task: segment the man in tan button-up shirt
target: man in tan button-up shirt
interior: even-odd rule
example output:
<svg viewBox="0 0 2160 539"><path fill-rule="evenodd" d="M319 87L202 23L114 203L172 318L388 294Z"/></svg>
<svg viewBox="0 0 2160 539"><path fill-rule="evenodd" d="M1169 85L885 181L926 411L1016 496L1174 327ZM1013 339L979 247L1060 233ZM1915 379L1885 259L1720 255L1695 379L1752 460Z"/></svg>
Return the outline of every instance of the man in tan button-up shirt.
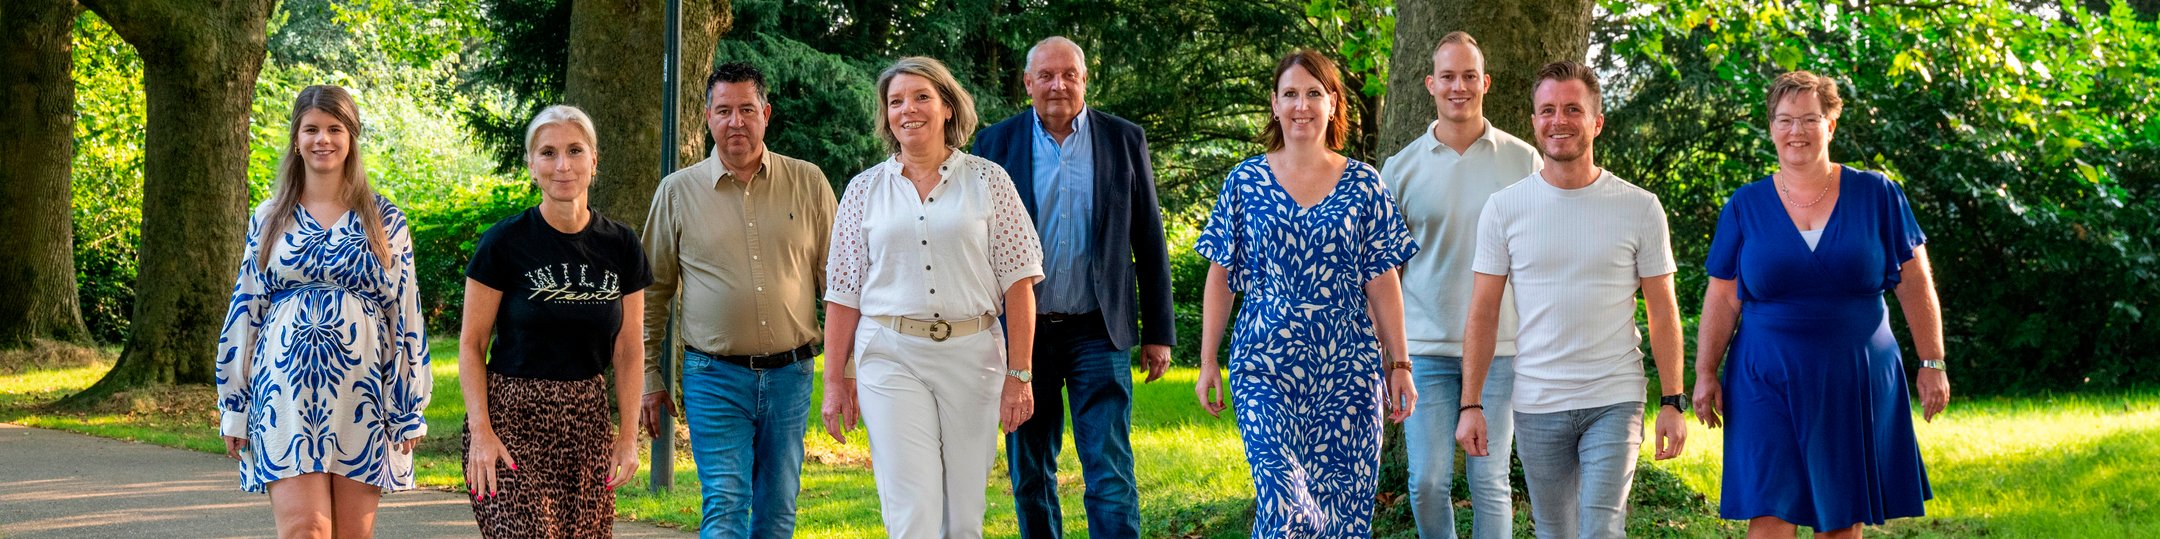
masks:
<svg viewBox="0 0 2160 539"><path fill-rule="evenodd" d="M802 442L810 407L813 364L822 335L817 308L825 281L824 264L836 198L822 171L816 165L767 151L763 134L772 113L762 73L748 64L732 63L716 67L707 81L706 121L716 145L713 156L666 177L656 192L643 234L655 281L647 291L646 323L647 385L643 401L646 430L656 432L659 407L672 405L672 389L658 375L662 361L676 360L664 344L671 318L684 346L680 379L692 447L703 490L703 537L792 537L802 455Z"/></svg>

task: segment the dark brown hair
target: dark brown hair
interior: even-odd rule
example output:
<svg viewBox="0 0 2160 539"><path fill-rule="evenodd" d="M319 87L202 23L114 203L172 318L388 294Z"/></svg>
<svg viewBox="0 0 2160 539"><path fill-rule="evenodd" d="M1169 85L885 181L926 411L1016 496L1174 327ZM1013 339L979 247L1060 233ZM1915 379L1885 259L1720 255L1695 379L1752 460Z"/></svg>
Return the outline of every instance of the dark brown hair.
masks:
<svg viewBox="0 0 2160 539"><path fill-rule="evenodd" d="M1825 118L1836 119L1840 115L1843 104L1836 81L1828 77L1802 70L1784 73L1773 80L1767 91L1767 102L1770 114L1774 121L1778 105L1787 97L1804 92L1812 92L1822 107Z"/></svg>
<svg viewBox="0 0 2160 539"><path fill-rule="evenodd" d="M1315 50L1301 49L1282 58L1275 69L1270 87L1271 103L1273 98L1275 86L1280 83L1285 73L1293 67L1301 67L1320 81L1323 88L1330 94L1333 108L1324 139L1326 146L1332 150L1340 150L1347 140L1349 131L1348 107L1345 87L1334 62ZM1272 116L1262 134L1262 142L1270 153L1279 150L1284 146L1280 119Z"/></svg>
<svg viewBox="0 0 2160 539"><path fill-rule="evenodd" d="M1597 77L1594 71L1580 63L1570 60L1563 60L1546 64L1537 73L1536 81L1533 86L1533 92L1548 80L1559 82L1574 80L1582 82L1593 96L1593 113L1602 114L1602 95Z"/></svg>

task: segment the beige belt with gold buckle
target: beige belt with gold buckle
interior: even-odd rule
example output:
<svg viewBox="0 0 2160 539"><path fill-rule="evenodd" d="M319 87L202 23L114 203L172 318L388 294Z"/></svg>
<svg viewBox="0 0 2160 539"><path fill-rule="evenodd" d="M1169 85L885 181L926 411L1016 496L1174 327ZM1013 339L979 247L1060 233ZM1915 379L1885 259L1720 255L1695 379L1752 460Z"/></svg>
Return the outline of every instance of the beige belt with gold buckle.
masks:
<svg viewBox="0 0 2160 539"><path fill-rule="evenodd" d="M873 316L869 318L886 327L902 334L928 338L937 342L942 342L952 338L962 337L986 330L996 321L994 316L986 314L971 319L958 321L936 320L921 320L897 316Z"/></svg>

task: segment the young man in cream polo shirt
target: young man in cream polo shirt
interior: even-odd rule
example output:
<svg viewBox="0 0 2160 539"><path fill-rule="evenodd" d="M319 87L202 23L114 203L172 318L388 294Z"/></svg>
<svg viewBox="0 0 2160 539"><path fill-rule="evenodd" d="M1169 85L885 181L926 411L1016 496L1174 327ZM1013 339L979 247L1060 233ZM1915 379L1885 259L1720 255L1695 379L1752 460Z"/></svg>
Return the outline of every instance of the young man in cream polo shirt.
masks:
<svg viewBox="0 0 2160 539"><path fill-rule="evenodd" d="M1457 31L1440 38L1432 55L1432 73L1425 78L1426 89L1433 96L1438 116L1427 132L1387 160L1381 175L1418 243L1429 248L1410 259L1402 269L1407 340L1420 401L1405 428L1411 508L1421 539L1453 539L1456 535L1454 508L1450 495L1454 462L1454 438L1462 392L1463 333L1474 279L1471 265L1476 252L1477 218L1490 195L1538 170L1541 164L1535 147L1490 125L1484 115L1482 101L1491 83L1480 46L1468 33ZM1464 459L1474 515L1472 537L1479 539L1513 538L1513 511L1507 452L1514 434L1510 403L1516 341L1516 313L1504 287L1490 373L1481 396L1493 419L1487 424L1494 454Z"/></svg>
<svg viewBox="0 0 2160 539"><path fill-rule="evenodd" d="M1625 537L1626 501L1641 445L1646 381L1635 315L1638 290L1647 306L1652 348L1661 377L1661 408L1657 418L1657 460L1679 456L1687 432L1683 419L1688 401L1681 382L1681 330L1672 277L1675 269L1664 211L1656 196L1594 165L1592 148L1603 124L1597 78L1590 69L1572 61L1550 63L1539 71L1533 98L1532 123L1545 166L1537 173L1490 196L1481 214L1469 322L1465 334L1463 398L1456 437L1470 456L1489 454L1488 414L1481 410L1481 391L1493 353L1503 292L1510 284L1520 317L1513 389L1515 446L1524 468L1537 535L1542 539Z"/></svg>

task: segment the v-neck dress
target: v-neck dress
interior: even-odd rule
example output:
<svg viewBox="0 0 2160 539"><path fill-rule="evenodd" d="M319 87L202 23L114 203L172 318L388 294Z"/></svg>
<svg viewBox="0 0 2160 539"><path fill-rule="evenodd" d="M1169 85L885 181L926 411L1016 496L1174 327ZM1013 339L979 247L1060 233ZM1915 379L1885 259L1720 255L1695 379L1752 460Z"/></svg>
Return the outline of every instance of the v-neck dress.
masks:
<svg viewBox="0 0 2160 539"><path fill-rule="evenodd" d="M353 209L333 223L319 223L300 206L262 209L251 221L242 264L217 346L216 369L222 435L248 439L238 466L243 490L262 493L269 482L308 473L334 473L390 491L414 488L412 455L398 452L392 445L428 433L423 415L433 385L405 215L387 199L377 196L375 207ZM369 245L359 211L380 211L392 263L386 270ZM292 222L283 230L262 230L271 211L291 211ZM255 263L261 242L274 242L267 266Z"/></svg>
<svg viewBox="0 0 2160 539"><path fill-rule="evenodd" d="M1301 207L1288 194L1263 156L1241 162L1227 177L1210 218L1195 247L1197 253L1229 270L1229 287L1243 298L1230 343L1228 382L1257 497L1253 537L1370 537L1381 452L1383 381L1381 346L1367 308L1365 283L1406 261L1419 249L1377 172L1366 163L1350 160L1334 190L1311 207Z"/></svg>
<svg viewBox="0 0 2160 539"><path fill-rule="evenodd" d="M1742 310L1722 379L1726 408L1725 445L1721 516L1730 520L1772 516L1823 531L1923 514L1923 502L1933 497L1915 438L1906 376L1883 297L1900 283L1900 267L1925 240L1900 187L1879 173L1841 169L1840 196L1812 251L1780 203L1774 183L1768 178L1740 187L1723 209L1706 263L1709 276L1737 281Z"/></svg>

